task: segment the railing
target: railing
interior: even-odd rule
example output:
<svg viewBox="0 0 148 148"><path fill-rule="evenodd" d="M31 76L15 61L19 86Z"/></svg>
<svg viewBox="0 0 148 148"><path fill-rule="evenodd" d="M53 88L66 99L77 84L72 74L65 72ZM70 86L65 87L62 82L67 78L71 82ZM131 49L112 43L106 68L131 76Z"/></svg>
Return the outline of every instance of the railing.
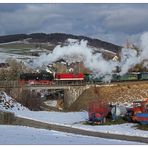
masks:
<svg viewBox="0 0 148 148"><path fill-rule="evenodd" d="M70 82L66 82L58 81L48 84L44 84L40 83L36 84L20 84L19 81L0 81L0 88L11 88L26 87L56 87L60 86L58 87L65 86L83 86L87 84L81 81L77 82L77 81Z"/></svg>
<svg viewBox="0 0 148 148"><path fill-rule="evenodd" d="M18 81L0 81L0 88L8 88L11 87L9 88L18 87L20 86Z"/></svg>

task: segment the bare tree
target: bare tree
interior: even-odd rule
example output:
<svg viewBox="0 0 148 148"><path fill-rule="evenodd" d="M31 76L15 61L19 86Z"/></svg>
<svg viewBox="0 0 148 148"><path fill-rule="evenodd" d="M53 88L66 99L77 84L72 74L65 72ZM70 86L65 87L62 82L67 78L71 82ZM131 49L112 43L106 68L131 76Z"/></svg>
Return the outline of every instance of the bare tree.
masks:
<svg viewBox="0 0 148 148"><path fill-rule="evenodd" d="M0 71L0 80L15 80L19 79L20 72L21 73L22 73L31 71L32 70L25 66L26 65L22 62L20 62L14 59L10 58L5 61L9 64L9 67L7 68L2 68Z"/></svg>

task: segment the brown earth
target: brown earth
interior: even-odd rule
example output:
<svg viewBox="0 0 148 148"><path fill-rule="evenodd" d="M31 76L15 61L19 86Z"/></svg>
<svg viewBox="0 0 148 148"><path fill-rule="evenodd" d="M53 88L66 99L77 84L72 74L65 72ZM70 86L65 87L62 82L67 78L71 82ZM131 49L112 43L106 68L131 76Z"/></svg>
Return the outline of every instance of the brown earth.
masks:
<svg viewBox="0 0 148 148"><path fill-rule="evenodd" d="M79 98L70 106L68 110L70 111L74 111L87 110L88 108L89 103L94 100L102 101L102 100L107 102L110 103L123 103L127 102L130 103L134 101L135 100L141 100L144 98L148 98L148 81L144 81L142 82L136 81L138 82L124 82L116 83L109 85L103 85L100 87L92 87L87 90L85 90Z"/></svg>

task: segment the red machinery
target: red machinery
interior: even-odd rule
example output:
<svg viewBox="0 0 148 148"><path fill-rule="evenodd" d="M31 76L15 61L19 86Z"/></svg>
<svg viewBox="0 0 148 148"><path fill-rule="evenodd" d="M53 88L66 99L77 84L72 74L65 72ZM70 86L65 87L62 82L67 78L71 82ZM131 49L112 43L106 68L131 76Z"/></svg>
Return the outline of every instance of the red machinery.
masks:
<svg viewBox="0 0 148 148"><path fill-rule="evenodd" d="M148 98L146 99L145 99L142 101L137 101L133 102L132 115L131 117L134 122L140 122L142 124L148 124Z"/></svg>
<svg viewBox="0 0 148 148"><path fill-rule="evenodd" d="M84 80L84 74L82 73L75 74L73 73L56 73L55 76L55 80L72 80L70 81L75 80Z"/></svg>
<svg viewBox="0 0 148 148"><path fill-rule="evenodd" d="M109 108L107 104L103 102L95 101L91 102L89 105L88 112L89 118L89 122L92 122L98 124L105 122L105 118L109 112Z"/></svg>

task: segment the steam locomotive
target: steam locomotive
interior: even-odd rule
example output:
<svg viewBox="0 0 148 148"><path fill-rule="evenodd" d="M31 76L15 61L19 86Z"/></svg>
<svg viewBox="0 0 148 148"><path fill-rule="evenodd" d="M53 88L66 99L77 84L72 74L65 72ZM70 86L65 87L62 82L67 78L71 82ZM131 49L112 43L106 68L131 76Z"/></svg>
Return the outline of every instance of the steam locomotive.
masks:
<svg viewBox="0 0 148 148"><path fill-rule="evenodd" d="M99 83L103 82L104 77L97 78L92 75L92 74L74 73L55 73L42 72L38 73L26 73L20 74L20 84L62 84L66 83L69 84L92 83ZM127 73L122 76L121 76L117 73L113 74L112 77L111 82L133 81L148 80L148 72L140 72L136 73L130 72L132 73Z"/></svg>

